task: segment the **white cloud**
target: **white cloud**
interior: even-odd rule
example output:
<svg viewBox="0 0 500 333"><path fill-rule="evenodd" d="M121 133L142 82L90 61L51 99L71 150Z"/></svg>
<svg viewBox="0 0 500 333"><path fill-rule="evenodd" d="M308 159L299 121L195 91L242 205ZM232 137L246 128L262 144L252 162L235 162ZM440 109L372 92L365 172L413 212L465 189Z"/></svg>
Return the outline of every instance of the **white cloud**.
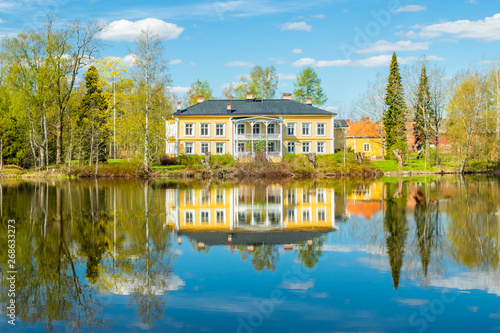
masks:
<svg viewBox="0 0 500 333"><path fill-rule="evenodd" d="M295 80L296 78L296 74L292 74L278 73L278 79L281 80Z"/></svg>
<svg viewBox="0 0 500 333"><path fill-rule="evenodd" d="M356 53L360 54L377 53L396 52L409 51L415 51L428 50L430 42L414 42L410 40L404 41L399 41L395 43L389 42L384 40L380 40L365 47L356 51Z"/></svg>
<svg viewBox="0 0 500 333"><path fill-rule="evenodd" d="M170 90L176 94L179 95L183 95L185 94L189 91L190 87L174 86L176 87L170 87Z"/></svg>
<svg viewBox="0 0 500 333"><path fill-rule="evenodd" d="M307 280L309 281L301 282L284 282L283 284L283 288L287 289L296 290L306 291L307 290L314 287L314 280Z"/></svg>
<svg viewBox="0 0 500 333"><path fill-rule="evenodd" d="M0 1L0 12L4 13L11 12L14 8L18 6L19 5L15 2L4 1Z"/></svg>
<svg viewBox="0 0 500 333"><path fill-rule="evenodd" d="M391 54L386 54L353 61L354 60L316 60L312 58L304 58L300 59L293 63L292 62L292 67L302 67L306 66L321 67L344 67L348 66L355 67L384 67L389 66L392 56ZM408 64L418 60L418 57L398 57L399 64ZM431 61L442 61L445 59L437 56L428 56L427 59Z"/></svg>
<svg viewBox="0 0 500 333"><path fill-rule="evenodd" d="M426 10L426 8L425 6L417 5L409 5L398 8L394 11L397 12L416 12Z"/></svg>
<svg viewBox="0 0 500 333"><path fill-rule="evenodd" d="M127 41L129 42L135 40L140 35L142 31L149 30L154 33L159 35L161 38L170 39L176 39L185 29L176 25L177 24L170 23L154 18L148 18L146 19L133 22L126 20L120 20L111 22L104 31L99 34L100 39L112 41Z"/></svg>
<svg viewBox="0 0 500 333"><path fill-rule="evenodd" d="M417 37L422 38L433 38L442 36L444 34L448 34L457 38L470 39L475 39L491 41L496 41L500 40L500 12L491 17L487 17L483 20L472 21L468 20L460 20L456 21L439 23L426 26L415 26L414 29L419 29L419 32L411 31L407 32L408 37L413 38Z"/></svg>
<svg viewBox="0 0 500 333"><path fill-rule="evenodd" d="M326 16L322 14L317 14L319 15L312 15L311 18L320 19L325 19L326 17Z"/></svg>
<svg viewBox="0 0 500 333"><path fill-rule="evenodd" d="M301 30L309 32L312 30L312 27L305 22L303 21L299 22L289 22L285 23L280 26L282 30Z"/></svg>
<svg viewBox="0 0 500 333"><path fill-rule="evenodd" d="M415 307L419 307L425 305L429 303L429 301L425 299L409 299L399 298L395 301L401 305L405 305Z"/></svg>
<svg viewBox="0 0 500 333"><path fill-rule="evenodd" d="M293 52L291 53L299 54L303 52L303 50L301 49L295 49L291 51Z"/></svg>
<svg viewBox="0 0 500 333"><path fill-rule="evenodd" d="M184 62L180 59L174 59L168 62L170 65L174 65L183 63Z"/></svg>
<svg viewBox="0 0 500 333"><path fill-rule="evenodd" d="M246 61L232 61L225 63L224 66L229 67L253 67L254 65L253 63Z"/></svg>

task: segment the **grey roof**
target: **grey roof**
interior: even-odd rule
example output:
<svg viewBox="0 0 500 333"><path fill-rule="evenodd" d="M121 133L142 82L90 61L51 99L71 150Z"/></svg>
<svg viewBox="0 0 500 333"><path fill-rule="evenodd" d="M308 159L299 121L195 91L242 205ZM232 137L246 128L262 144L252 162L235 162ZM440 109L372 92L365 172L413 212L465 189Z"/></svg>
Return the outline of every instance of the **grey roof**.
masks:
<svg viewBox="0 0 500 333"><path fill-rule="evenodd" d="M349 127L345 119L336 119L335 118L334 123L335 128L349 128Z"/></svg>
<svg viewBox="0 0 500 333"><path fill-rule="evenodd" d="M276 116L283 115L324 115L328 116L335 115L334 113L320 109L311 105L300 103L292 100L280 99L261 99L239 100L229 100L208 100L181 110L177 110L173 115L174 117L179 116L205 116L220 115L243 116L249 116L272 115ZM227 104L231 104L231 110L227 111Z"/></svg>
<svg viewBox="0 0 500 333"><path fill-rule="evenodd" d="M335 231L335 229L329 229L331 230L312 231L286 231L242 232L180 232L179 235L185 235L192 239L207 245L228 245L228 234L232 235L232 245L259 245L264 244L268 245L289 244L295 244L309 239L313 239L327 233Z"/></svg>

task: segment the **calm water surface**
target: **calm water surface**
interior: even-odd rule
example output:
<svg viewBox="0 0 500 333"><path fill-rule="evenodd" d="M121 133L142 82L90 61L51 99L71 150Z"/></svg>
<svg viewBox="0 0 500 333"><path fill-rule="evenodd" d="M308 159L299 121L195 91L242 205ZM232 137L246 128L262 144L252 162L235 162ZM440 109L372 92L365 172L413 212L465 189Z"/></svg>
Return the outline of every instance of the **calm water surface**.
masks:
<svg viewBox="0 0 500 333"><path fill-rule="evenodd" d="M138 181L54 181L32 182L2 181L0 187L0 294L1 332L47 331L62 332L92 331L133 332L483 332L500 331L500 179L483 177L461 178L425 178L368 182L348 180L326 181L300 181L260 184L142 182ZM7 306L10 302L7 248L8 220L16 220L16 327L7 324Z"/></svg>

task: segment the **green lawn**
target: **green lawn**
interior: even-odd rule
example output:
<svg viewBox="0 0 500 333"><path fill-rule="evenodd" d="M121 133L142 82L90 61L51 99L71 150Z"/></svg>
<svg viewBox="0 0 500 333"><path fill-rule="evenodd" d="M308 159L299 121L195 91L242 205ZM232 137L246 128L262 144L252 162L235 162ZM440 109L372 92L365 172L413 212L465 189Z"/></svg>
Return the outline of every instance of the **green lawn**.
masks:
<svg viewBox="0 0 500 333"><path fill-rule="evenodd" d="M409 161L405 161L403 169L398 169L398 165L396 160L372 161L372 165L377 168L384 172L397 171L401 170L404 171L438 171L442 170L442 166L436 168L434 161L427 161L427 168L425 168L425 161L422 159L417 159L412 156Z"/></svg>

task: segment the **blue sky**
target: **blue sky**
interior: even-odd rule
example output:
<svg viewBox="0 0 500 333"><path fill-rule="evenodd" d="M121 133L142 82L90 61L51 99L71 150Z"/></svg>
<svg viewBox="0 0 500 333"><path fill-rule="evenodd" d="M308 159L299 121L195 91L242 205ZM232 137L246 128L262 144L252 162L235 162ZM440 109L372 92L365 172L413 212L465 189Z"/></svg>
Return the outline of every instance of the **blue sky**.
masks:
<svg viewBox="0 0 500 333"><path fill-rule="evenodd" d="M283 1L267 0L237 1L143 1L61 0L57 1L25 0L1 0L0 5L0 32L4 35L39 26L47 13L56 14L64 20L97 18L110 24L110 29L100 36L109 46L102 52L102 56L126 57L132 41L145 26L165 37L167 56L171 62L169 70L173 81L174 90L181 96L193 81L199 78L210 83L216 95L220 95L224 86L231 82L237 82L240 76L248 73L253 65L275 65L280 76L278 96L293 89L294 76L304 65L312 65L318 73L328 97L326 108L332 110L345 110L366 88L367 82L379 73L385 74L388 70L390 56L395 49L402 65L413 63L417 58L426 55L432 62L444 67L448 77L469 66L499 57L500 33L500 0L413 1L403 0L361 0L357 1L337 0Z"/></svg>

